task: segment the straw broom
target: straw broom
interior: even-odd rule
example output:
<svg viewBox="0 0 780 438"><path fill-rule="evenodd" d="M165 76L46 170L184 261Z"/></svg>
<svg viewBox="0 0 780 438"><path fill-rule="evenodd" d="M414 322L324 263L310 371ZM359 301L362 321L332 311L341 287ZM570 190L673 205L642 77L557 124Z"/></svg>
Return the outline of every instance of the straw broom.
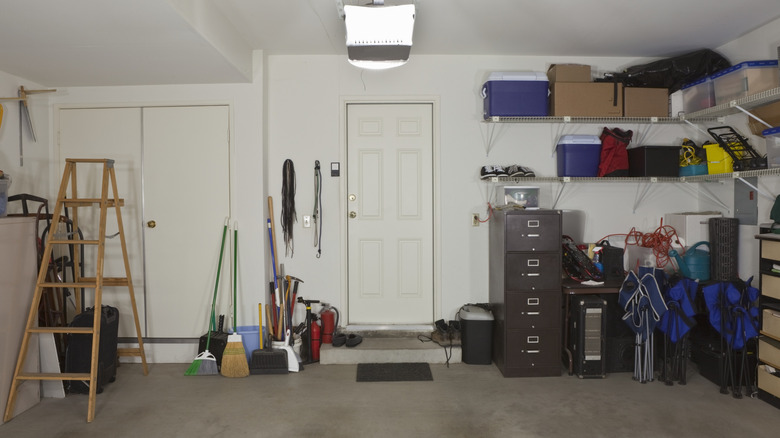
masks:
<svg viewBox="0 0 780 438"><path fill-rule="evenodd" d="M223 255L225 241L228 225L228 220L226 219L223 229L218 265L211 309L210 322L208 329L207 343L204 351L197 356L185 372L185 376L202 375L216 375L219 374L215 356L209 352L210 341L212 331L216 329L215 324L215 308Z"/></svg>
<svg viewBox="0 0 780 438"><path fill-rule="evenodd" d="M221 369L221 374L226 377L244 377L249 376L250 372L242 340L242 336L237 332L237 324L236 320L237 308L237 277L236 273L237 267L237 255L238 237L237 222L234 227L234 252L233 275L233 303L234 309L233 322L234 328L233 333L228 338L228 342L223 353Z"/></svg>

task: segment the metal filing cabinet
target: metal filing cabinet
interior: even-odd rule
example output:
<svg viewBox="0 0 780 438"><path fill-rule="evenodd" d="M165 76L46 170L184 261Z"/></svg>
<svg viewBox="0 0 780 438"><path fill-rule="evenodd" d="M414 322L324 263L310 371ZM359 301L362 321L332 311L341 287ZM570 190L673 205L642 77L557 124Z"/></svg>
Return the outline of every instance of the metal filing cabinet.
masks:
<svg viewBox="0 0 780 438"><path fill-rule="evenodd" d="M560 376L561 370L561 212L557 210L510 210L497 211L490 223L490 261L489 296L494 318L493 345L493 361L505 377Z"/></svg>

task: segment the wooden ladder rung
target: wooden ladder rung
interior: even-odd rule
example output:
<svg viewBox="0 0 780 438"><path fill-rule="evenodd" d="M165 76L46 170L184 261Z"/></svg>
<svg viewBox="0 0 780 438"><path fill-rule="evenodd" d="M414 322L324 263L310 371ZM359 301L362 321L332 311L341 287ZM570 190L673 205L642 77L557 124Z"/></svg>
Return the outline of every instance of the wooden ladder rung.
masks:
<svg viewBox="0 0 780 438"><path fill-rule="evenodd" d="M90 282L84 282L86 281L78 282L47 282L41 283L38 285L42 288L96 288L97 284L94 279Z"/></svg>
<svg viewBox="0 0 780 438"><path fill-rule="evenodd" d="M71 327L65 326L63 327L35 327L28 330L29 333L61 333L84 334L93 334L93 327Z"/></svg>
<svg viewBox="0 0 780 438"><path fill-rule="evenodd" d="M65 206L73 206L77 207L82 206L87 206L95 204L100 204L103 200L100 198L76 198L74 199L63 199L58 201L62 201ZM115 207L114 199L109 198L107 201L107 207ZM124 206L124 199L119 199L119 206L122 207Z"/></svg>
<svg viewBox="0 0 780 438"><path fill-rule="evenodd" d="M17 376L18 379L23 380L90 380L90 373L19 373Z"/></svg>
<svg viewBox="0 0 780 438"><path fill-rule="evenodd" d="M126 277L102 277L103 284L102 282L103 286L107 286L111 287L116 286L128 286L128 281ZM81 280L96 284L97 282L96 277L83 277Z"/></svg>
<svg viewBox="0 0 780 438"><path fill-rule="evenodd" d="M65 244L82 245L80 244L87 245L98 245L100 240L81 240L59 239L49 239L48 242L52 244Z"/></svg>
<svg viewBox="0 0 780 438"><path fill-rule="evenodd" d="M118 356L123 356L121 357L130 356L141 356L142 354L140 348L118 348L117 351Z"/></svg>

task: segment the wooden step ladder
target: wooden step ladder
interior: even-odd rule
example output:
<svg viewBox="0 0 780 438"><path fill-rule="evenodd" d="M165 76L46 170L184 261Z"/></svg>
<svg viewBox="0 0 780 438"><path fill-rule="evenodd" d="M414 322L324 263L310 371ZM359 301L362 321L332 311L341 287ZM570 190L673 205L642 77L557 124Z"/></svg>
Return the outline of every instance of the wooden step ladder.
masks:
<svg viewBox="0 0 780 438"><path fill-rule="evenodd" d="M89 240L76 236L60 238L51 233L46 243L42 260L50 260L54 245L73 245L76 259L79 258L81 245L97 246L97 255L95 277L81 277L77 270L76 277L72 283L50 282L47 277L47 263L41 264L9 395L3 421L10 421L13 416L18 389L25 380L74 380L89 381L89 392L87 422L92 422L94 418L97 386L101 312L103 287L128 287L138 342L138 348L118 349L118 356L137 356L141 358L144 375L149 374L144 350L130 269L126 243L120 208L125 203L118 196L114 160L108 159L67 159L55 207L52 217L60 217L64 207L72 207L73 230L78 229L78 208L99 206L100 212L98 238ZM23 371L31 334L39 333L68 333L92 335L91 367L89 373L32 373ZM92 327L37 327L39 305L44 288L67 287L80 291L84 289L94 289L94 319ZM125 277L117 278L103 278L105 251L107 214L110 207L116 211L116 219L124 264ZM77 166L80 163L96 165L102 163L102 186L100 198L79 198L76 187L77 175Z"/></svg>

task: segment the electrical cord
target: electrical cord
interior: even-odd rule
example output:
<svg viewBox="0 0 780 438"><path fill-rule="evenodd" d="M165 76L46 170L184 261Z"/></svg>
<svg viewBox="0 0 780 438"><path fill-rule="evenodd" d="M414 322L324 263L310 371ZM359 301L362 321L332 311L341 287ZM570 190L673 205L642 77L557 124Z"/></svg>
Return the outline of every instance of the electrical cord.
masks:
<svg viewBox="0 0 780 438"><path fill-rule="evenodd" d="M314 180L315 186L315 201L313 214L314 226L314 246L317 247L317 252L316 257L320 259L322 251L321 248L322 226L322 177L320 169L320 164L319 160L315 160L314 172L315 176Z"/></svg>

